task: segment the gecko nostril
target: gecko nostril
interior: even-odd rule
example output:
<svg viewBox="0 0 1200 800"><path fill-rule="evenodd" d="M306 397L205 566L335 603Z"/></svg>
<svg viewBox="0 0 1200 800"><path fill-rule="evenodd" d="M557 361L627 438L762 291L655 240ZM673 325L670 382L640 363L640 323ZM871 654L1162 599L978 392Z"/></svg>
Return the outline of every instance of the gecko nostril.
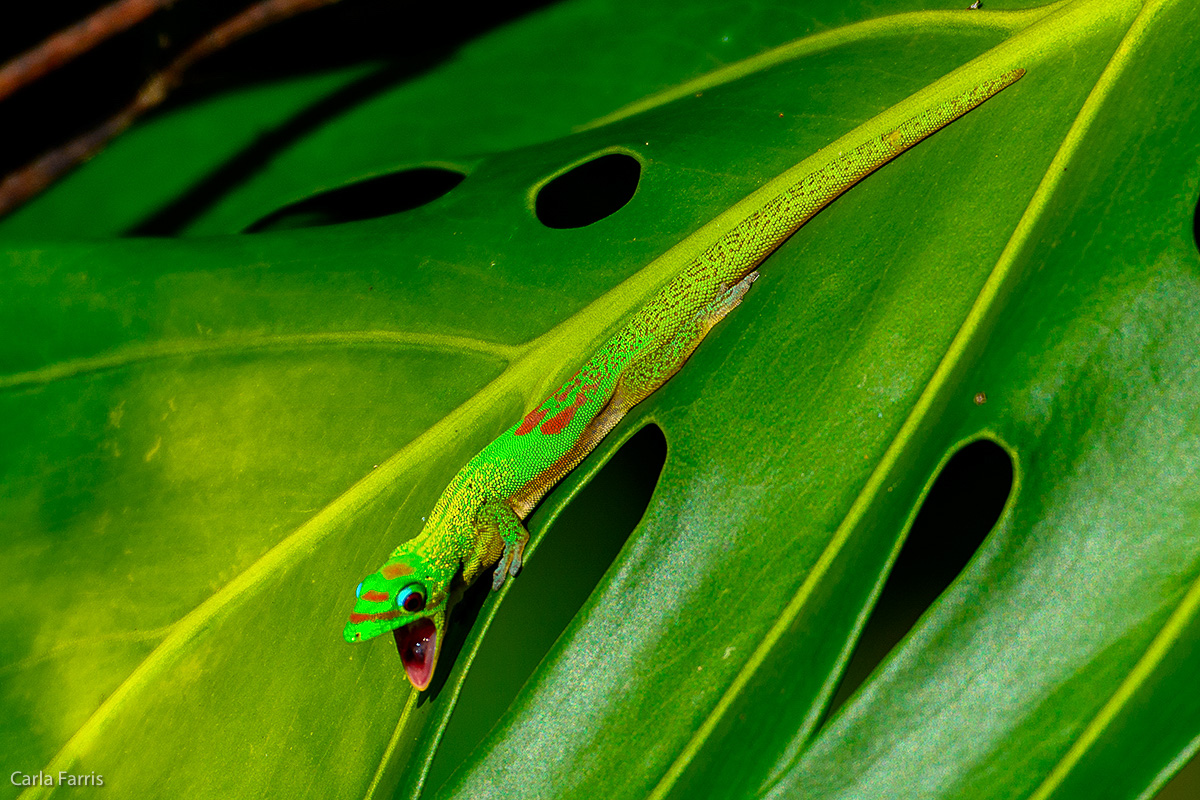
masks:
<svg viewBox="0 0 1200 800"><path fill-rule="evenodd" d="M559 229L584 227L611 215L627 204L636 192L640 180L641 164L634 157L621 153L609 153L583 163L550 180L538 190L535 203L536 217L548 227Z"/></svg>
<svg viewBox="0 0 1200 800"><path fill-rule="evenodd" d="M367 179L314 195L276 210L247 227L244 232L251 233L313 227L371 219L412 210L432 202L454 189L465 177L464 173L439 167L420 167Z"/></svg>

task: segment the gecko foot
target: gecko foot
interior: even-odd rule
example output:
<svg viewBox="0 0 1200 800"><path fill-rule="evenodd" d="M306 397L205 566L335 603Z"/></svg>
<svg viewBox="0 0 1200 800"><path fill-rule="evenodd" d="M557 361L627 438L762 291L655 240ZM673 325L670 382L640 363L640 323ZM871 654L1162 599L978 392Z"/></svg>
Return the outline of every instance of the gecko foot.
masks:
<svg viewBox="0 0 1200 800"><path fill-rule="evenodd" d="M523 552L528 537L521 537L515 541L506 542L503 553L497 564L493 575L492 590L497 592L505 582L506 577L510 576L517 577L523 565Z"/></svg>
<svg viewBox="0 0 1200 800"><path fill-rule="evenodd" d="M759 271L753 270L733 286L723 283L718 286L718 296L708 305L700 309L696 315L698 319L705 320L709 329L740 304L752 285L759 276Z"/></svg>

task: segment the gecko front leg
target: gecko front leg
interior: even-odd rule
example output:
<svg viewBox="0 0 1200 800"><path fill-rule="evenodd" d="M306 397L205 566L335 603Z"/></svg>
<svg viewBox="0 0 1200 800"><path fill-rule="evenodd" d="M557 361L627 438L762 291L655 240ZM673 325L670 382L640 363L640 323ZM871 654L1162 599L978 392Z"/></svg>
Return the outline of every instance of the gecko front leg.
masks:
<svg viewBox="0 0 1200 800"><path fill-rule="evenodd" d="M520 571L523 564L523 553L529 537L528 533L516 512L503 501L489 500L482 505L477 516L477 524L486 541L482 549L487 553L481 556L479 547L473 557L464 570L464 577L481 569L484 563L497 563L493 575L492 590L497 592L509 575L515 577ZM502 551L496 559L494 552L502 546Z"/></svg>

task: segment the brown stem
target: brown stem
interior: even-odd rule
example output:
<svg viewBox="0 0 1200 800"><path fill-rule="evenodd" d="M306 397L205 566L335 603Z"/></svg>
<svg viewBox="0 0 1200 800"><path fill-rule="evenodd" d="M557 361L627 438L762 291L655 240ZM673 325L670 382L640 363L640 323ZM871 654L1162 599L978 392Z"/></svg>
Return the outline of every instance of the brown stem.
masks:
<svg viewBox="0 0 1200 800"><path fill-rule="evenodd" d="M103 41L137 24L161 8L171 5L175 0L118 0L94 13L82 21L61 31L0 67L0 101L18 90L90 50Z"/></svg>
<svg viewBox="0 0 1200 800"><path fill-rule="evenodd" d="M161 71L153 76L142 86L133 102L96 128L49 152L9 175L0 184L0 215L7 214L44 190L65 173L93 156L141 116L161 103L181 81L186 70L200 60L217 52L239 39L297 14L335 3L340 0L261 0L210 31L190 46Z"/></svg>

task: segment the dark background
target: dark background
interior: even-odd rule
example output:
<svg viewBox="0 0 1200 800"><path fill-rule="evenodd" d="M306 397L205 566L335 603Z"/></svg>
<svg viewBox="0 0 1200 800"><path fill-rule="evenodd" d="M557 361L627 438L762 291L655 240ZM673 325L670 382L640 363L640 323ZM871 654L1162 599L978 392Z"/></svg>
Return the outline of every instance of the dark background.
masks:
<svg viewBox="0 0 1200 800"><path fill-rule="evenodd" d="M233 87L358 63L388 63L391 83L401 82L450 56L459 46L482 33L554 2L550 0L513 0L476 6L469 11L456 4L401 3L394 0L343 0L335 5L307 12L249 36L194 66L160 111ZM177 0L174 4L1 102L0 118L4 119L0 174L6 174L94 127L132 101L142 83L165 66L204 33L251 5L247 0ZM18 9L7 10L0 31L0 61L5 62L109 3L55 0L41 3L22 3Z"/></svg>

